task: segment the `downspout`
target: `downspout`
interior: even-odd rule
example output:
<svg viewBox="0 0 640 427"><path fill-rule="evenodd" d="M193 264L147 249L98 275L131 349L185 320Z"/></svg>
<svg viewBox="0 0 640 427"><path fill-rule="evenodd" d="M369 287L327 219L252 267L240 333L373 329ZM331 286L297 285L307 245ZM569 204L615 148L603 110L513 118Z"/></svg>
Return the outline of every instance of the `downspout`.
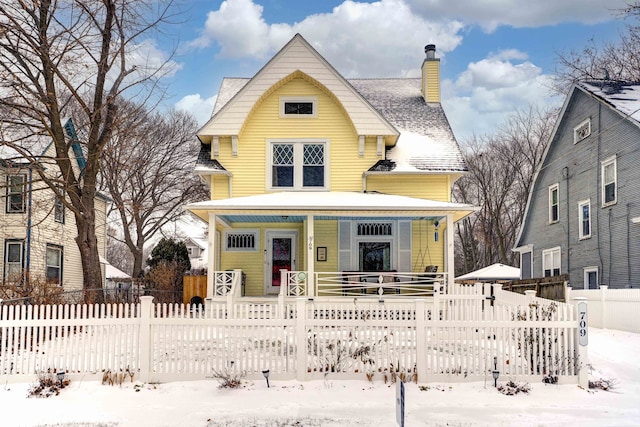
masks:
<svg viewBox="0 0 640 427"><path fill-rule="evenodd" d="M367 173L365 172L363 172L362 177L362 184L363 192L366 193L367 191Z"/></svg>
<svg viewBox="0 0 640 427"><path fill-rule="evenodd" d="M602 203L603 201L600 199L602 195L601 182L601 165L600 161L601 157L601 112L602 104L598 102L598 126L597 155L596 179L597 185L596 196L597 208L596 206L597 234L597 244L598 248L599 270L600 272L599 277L601 282L608 283L603 280L604 273L601 249L600 228L599 226L600 222L600 215Z"/></svg>
<svg viewBox="0 0 640 427"><path fill-rule="evenodd" d="M29 272L30 268L31 248L31 244L32 212L32 182L33 172L31 168L29 168L29 177L27 205L27 216L26 239L25 262L25 271ZM24 278L26 284L28 285L29 278L29 274L26 274Z"/></svg>
<svg viewBox="0 0 640 427"><path fill-rule="evenodd" d="M567 206L566 210L567 222L567 234L566 232L567 237L566 241L567 247L567 272L569 280L569 283L571 283L571 278L570 261L571 257L570 246L571 239L570 238L570 226L571 222L570 213L570 199L569 194L570 196L569 187L569 170L566 165L563 169L563 173L566 183L566 194L567 200L566 204Z"/></svg>

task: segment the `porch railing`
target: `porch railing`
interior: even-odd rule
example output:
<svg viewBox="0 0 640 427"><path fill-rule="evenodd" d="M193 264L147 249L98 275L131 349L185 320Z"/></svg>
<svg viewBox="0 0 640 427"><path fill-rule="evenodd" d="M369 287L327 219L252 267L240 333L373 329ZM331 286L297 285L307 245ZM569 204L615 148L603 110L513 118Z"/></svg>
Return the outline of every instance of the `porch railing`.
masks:
<svg viewBox="0 0 640 427"><path fill-rule="evenodd" d="M371 272L317 272L313 275L315 286L315 293L311 296L308 273L304 271L288 271L282 270L281 295L289 297L312 296L324 296L333 297L337 296L358 297L403 297L432 296L436 293L445 293L449 273L439 273Z"/></svg>

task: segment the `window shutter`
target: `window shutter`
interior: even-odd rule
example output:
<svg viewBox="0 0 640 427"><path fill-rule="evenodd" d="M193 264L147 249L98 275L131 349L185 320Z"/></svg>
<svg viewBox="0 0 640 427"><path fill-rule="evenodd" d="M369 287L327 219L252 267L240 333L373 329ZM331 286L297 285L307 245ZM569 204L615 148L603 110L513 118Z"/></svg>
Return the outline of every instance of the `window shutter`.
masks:
<svg viewBox="0 0 640 427"><path fill-rule="evenodd" d="M532 252L524 252L522 253L521 254L521 279L528 279L532 278L532 267L531 263L532 259Z"/></svg>
<svg viewBox="0 0 640 427"><path fill-rule="evenodd" d="M412 225L411 221L398 221L398 264L397 268L399 272L412 272Z"/></svg>
<svg viewBox="0 0 640 427"><path fill-rule="evenodd" d="M353 270L351 266L352 253L351 242L352 233L351 232L352 223L349 221L339 221L338 226L338 267L339 271L346 271Z"/></svg>

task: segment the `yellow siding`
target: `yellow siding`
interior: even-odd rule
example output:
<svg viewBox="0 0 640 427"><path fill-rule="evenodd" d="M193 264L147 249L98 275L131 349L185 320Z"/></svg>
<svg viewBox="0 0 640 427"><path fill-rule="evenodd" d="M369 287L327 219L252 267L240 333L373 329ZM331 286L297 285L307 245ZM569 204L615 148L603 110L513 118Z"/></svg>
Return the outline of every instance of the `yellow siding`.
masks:
<svg viewBox="0 0 640 427"><path fill-rule="evenodd" d="M362 173L380 159L376 153L375 138L367 138L367 146L363 157L358 156L359 140L351 122L343 109L328 95L305 79L297 78L285 84L266 97L254 110L245 123L242 133L238 137L238 157L231 156L231 138L220 138L220 155L218 159L233 175L233 196L237 197L264 193L267 187L266 178L269 161L267 157L267 140L280 138L287 139L325 139L329 142L327 146L329 173L329 190L334 191L362 191ZM317 118L279 118L280 96L317 97ZM216 190L215 199L219 198Z"/></svg>
<svg viewBox="0 0 640 427"><path fill-rule="evenodd" d="M246 229L259 230L259 249L256 251L224 251L224 242L221 242L221 270L234 269L242 269L246 276L246 296L261 296L265 294L265 250L267 249L265 239L265 234L267 230L294 230L298 232L297 253L298 269L304 269L304 258L306 254L304 242L304 232L302 224L284 223L238 223L234 225L234 229ZM222 239L224 239L224 229L220 229Z"/></svg>
<svg viewBox="0 0 640 427"><path fill-rule="evenodd" d="M211 198L212 200L225 199L230 197L229 190L229 177L222 175L211 175L210 179L211 185L210 184Z"/></svg>
<svg viewBox="0 0 640 427"><path fill-rule="evenodd" d="M371 175L367 177L367 190L390 194L394 194L432 200L449 202L451 193L450 188L450 175L398 175L394 174L392 175Z"/></svg>
<svg viewBox="0 0 640 427"><path fill-rule="evenodd" d="M334 220L319 220L315 222L315 247L327 247L327 262L315 262L315 272L334 272L338 270L338 252L337 243L338 221Z"/></svg>
<svg viewBox="0 0 640 427"><path fill-rule="evenodd" d="M439 228L439 241L435 243L434 236L435 228L432 220L414 220L412 223L412 271L417 272L423 272L427 265L438 265L438 272L444 272L444 243L445 227L443 222Z"/></svg>
<svg viewBox="0 0 640 427"><path fill-rule="evenodd" d="M434 60L425 62L426 72L427 77L426 79L426 102L440 102L440 73L439 60Z"/></svg>

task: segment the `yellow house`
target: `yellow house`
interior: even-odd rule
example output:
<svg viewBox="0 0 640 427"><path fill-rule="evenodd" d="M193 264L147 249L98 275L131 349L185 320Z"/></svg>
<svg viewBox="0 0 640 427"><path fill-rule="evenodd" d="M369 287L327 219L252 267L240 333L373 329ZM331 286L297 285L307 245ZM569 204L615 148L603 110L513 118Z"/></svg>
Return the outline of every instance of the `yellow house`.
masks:
<svg viewBox="0 0 640 427"><path fill-rule="evenodd" d="M433 44L426 46L421 78L377 79L345 79L299 34L291 39L252 79L224 78L211 119L197 133L202 145L195 172L210 184L211 200L188 205L189 209L209 223L208 274L207 296L240 295L251 297L280 296L371 296L408 297L429 294L435 284L453 284L453 224L475 210L473 206L451 203L451 186L466 170L460 150L440 103L439 61Z"/></svg>
<svg viewBox="0 0 640 427"><path fill-rule="evenodd" d="M32 284L45 282L63 287L65 291L83 290L83 278L81 257L75 239L77 232L74 216L65 207L46 184L42 182L27 160L9 146L0 144L0 185L2 192L0 214L0 258L2 262L0 287L6 287L4 292L0 293L0 299L17 295L6 290L13 284L19 283L25 273ZM95 203L96 209L96 232L98 239L100 257L105 257L106 241L106 214L107 198L98 196ZM52 159L55 155L55 149L47 138L36 138L36 141L25 143L23 148L38 157ZM70 147L70 153L76 160L74 167L79 168L83 160L81 152L74 153ZM51 167L45 166L45 170L54 173ZM103 264L102 272L103 278L105 273Z"/></svg>

